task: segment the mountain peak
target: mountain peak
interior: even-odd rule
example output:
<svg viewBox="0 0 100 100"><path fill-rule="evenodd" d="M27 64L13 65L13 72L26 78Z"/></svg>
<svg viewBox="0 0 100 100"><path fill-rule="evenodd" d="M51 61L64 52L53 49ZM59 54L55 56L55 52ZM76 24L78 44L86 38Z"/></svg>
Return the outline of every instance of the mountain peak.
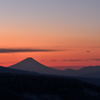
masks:
<svg viewBox="0 0 100 100"><path fill-rule="evenodd" d="M55 74L59 73L59 71L48 67L42 64L36 60L30 57L29 57L25 59L20 62L15 64L9 67L16 69L27 71L40 73L47 74Z"/></svg>
<svg viewBox="0 0 100 100"><path fill-rule="evenodd" d="M31 57L27 57L29 58L24 59L24 61L33 61L35 60Z"/></svg>
<svg viewBox="0 0 100 100"><path fill-rule="evenodd" d="M29 57L25 59L20 62L21 64L22 62L25 63L25 62L28 63L40 63L36 61L38 60L36 60L31 57Z"/></svg>

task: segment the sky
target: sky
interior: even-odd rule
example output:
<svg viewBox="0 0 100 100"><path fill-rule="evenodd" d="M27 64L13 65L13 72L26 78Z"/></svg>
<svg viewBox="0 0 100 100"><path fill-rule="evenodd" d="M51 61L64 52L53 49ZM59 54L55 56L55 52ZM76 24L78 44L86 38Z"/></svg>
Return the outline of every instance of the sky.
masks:
<svg viewBox="0 0 100 100"><path fill-rule="evenodd" d="M28 57L31 57L48 66L56 68L79 68L83 66L96 65L100 65L100 0L0 0L0 65L7 66L8 66ZM14 48L16 50L13 52Z"/></svg>

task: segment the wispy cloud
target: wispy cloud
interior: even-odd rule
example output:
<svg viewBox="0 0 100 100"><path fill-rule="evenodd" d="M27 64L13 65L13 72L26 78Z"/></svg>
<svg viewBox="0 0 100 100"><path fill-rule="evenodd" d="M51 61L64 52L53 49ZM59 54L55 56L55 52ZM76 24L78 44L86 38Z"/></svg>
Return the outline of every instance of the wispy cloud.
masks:
<svg viewBox="0 0 100 100"><path fill-rule="evenodd" d="M77 62L82 61L84 60L78 59L65 59L61 61L66 62Z"/></svg>
<svg viewBox="0 0 100 100"><path fill-rule="evenodd" d="M16 48L18 49L10 48L11 49L7 48L1 48L0 51L0 53L11 53L24 52L52 52L61 51L59 50L47 49L22 49Z"/></svg>
<svg viewBox="0 0 100 100"><path fill-rule="evenodd" d="M100 61L100 58L94 58L96 59L92 59L90 60L96 61Z"/></svg>
<svg viewBox="0 0 100 100"><path fill-rule="evenodd" d="M100 61L100 58L96 58L92 59L67 59L57 60L55 59L49 61L53 62L83 62L94 61L98 61L96 62Z"/></svg>
<svg viewBox="0 0 100 100"><path fill-rule="evenodd" d="M51 59L53 60L49 60L47 61L54 62L76 62L85 61L87 60L77 59L61 59L63 60Z"/></svg>
<svg viewBox="0 0 100 100"><path fill-rule="evenodd" d="M66 59L61 61L66 62L83 62L86 61L84 62L91 61L100 61L100 58L97 58L93 59Z"/></svg>
<svg viewBox="0 0 100 100"><path fill-rule="evenodd" d="M87 54L88 53L92 52L90 50L86 50Z"/></svg>

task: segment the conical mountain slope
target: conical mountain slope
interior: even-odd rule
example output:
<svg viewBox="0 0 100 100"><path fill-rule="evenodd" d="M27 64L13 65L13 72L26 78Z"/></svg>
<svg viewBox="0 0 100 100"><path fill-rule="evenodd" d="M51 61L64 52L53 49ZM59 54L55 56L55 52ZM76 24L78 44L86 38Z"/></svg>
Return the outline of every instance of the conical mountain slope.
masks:
<svg viewBox="0 0 100 100"><path fill-rule="evenodd" d="M10 66L12 68L22 70L28 71L41 73L44 74L49 74L60 75L62 72L59 70L53 69L46 66L38 62L32 58L28 58L14 65Z"/></svg>

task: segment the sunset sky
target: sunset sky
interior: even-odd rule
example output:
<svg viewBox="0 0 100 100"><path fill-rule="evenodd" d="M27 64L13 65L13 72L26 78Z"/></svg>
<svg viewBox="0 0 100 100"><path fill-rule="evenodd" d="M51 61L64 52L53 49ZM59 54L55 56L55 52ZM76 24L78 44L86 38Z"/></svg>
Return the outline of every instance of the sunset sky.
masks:
<svg viewBox="0 0 100 100"><path fill-rule="evenodd" d="M0 65L4 66L8 66L16 63L19 61L24 59L28 57L31 57L48 66L56 68L78 68L83 66L96 65L100 65L100 0L0 0ZM28 52L25 52L21 51L23 49L29 49L33 50L32 52L25 50ZM1 52L3 48L4 49L11 51L11 52ZM21 52L12 52L13 48L18 50Z"/></svg>

